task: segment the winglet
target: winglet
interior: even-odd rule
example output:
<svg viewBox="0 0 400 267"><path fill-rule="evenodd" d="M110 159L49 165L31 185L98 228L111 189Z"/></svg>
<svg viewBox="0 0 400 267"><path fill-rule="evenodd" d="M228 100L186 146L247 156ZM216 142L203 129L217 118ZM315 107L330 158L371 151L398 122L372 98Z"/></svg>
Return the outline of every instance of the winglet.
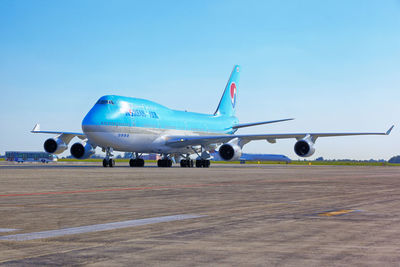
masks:
<svg viewBox="0 0 400 267"><path fill-rule="evenodd" d="M389 135L394 127L394 125L392 125L388 131L387 130L386 135Z"/></svg>
<svg viewBox="0 0 400 267"><path fill-rule="evenodd" d="M32 130L31 132L33 133L36 132L40 131L40 124L36 124Z"/></svg>

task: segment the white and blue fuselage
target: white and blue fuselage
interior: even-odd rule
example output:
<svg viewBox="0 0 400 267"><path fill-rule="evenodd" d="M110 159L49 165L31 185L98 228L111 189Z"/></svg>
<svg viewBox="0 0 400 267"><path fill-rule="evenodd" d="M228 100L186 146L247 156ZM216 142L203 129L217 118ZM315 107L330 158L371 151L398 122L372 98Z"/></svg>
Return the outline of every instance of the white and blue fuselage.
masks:
<svg viewBox="0 0 400 267"><path fill-rule="evenodd" d="M218 114L213 115L174 110L168 108L164 106L148 100L112 95L108 95L100 98L94 106L88 113L83 120L82 125L82 129L91 144L95 146L106 147L110 147L115 150L132 152L147 153L186 153L193 152L192 147L182 147L172 148L163 146L164 140L163 138L167 136L191 136L233 134L236 130L231 127L239 123L237 117Z"/></svg>

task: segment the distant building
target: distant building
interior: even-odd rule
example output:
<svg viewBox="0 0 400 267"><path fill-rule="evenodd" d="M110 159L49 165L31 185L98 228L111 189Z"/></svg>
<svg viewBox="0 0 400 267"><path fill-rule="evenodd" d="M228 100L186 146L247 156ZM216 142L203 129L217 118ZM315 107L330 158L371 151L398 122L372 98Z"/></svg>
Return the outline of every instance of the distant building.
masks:
<svg viewBox="0 0 400 267"><path fill-rule="evenodd" d="M388 160L390 161L387 162L392 163L400 163L400 155L396 156L395 156Z"/></svg>
<svg viewBox="0 0 400 267"><path fill-rule="evenodd" d="M141 156L143 157L142 158L145 160L157 160L161 158L158 154L145 154Z"/></svg>
<svg viewBox="0 0 400 267"><path fill-rule="evenodd" d="M6 161L14 161L22 163L23 162L40 162L47 163L51 161L57 161L57 157L52 154L50 154L46 152L24 151L6 151L5 158Z"/></svg>
<svg viewBox="0 0 400 267"><path fill-rule="evenodd" d="M124 154L123 158L128 159L132 158L132 152L124 152Z"/></svg>

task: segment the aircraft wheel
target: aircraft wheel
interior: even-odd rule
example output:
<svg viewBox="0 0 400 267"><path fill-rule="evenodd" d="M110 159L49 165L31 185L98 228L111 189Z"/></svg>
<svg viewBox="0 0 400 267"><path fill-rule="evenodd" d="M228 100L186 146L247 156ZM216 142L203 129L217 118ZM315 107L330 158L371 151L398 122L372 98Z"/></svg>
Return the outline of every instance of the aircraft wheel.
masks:
<svg viewBox="0 0 400 267"><path fill-rule="evenodd" d="M202 159L200 160L196 160L196 167L199 168L203 167L204 168L208 168L210 165L210 160L206 160Z"/></svg>
<svg viewBox="0 0 400 267"><path fill-rule="evenodd" d="M144 167L145 163L144 159L140 159L142 158L138 159L138 167Z"/></svg>
<svg viewBox="0 0 400 267"><path fill-rule="evenodd" d="M193 160L181 160L180 164L182 168L183 167L189 167L189 168L193 167Z"/></svg>
<svg viewBox="0 0 400 267"><path fill-rule="evenodd" d="M172 160L168 159L159 159L157 163L158 167L171 167L172 165Z"/></svg>
<svg viewBox="0 0 400 267"><path fill-rule="evenodd" d="M201 168L202 166L202 160L196 160L196 166L197 168Z"/></svg>
<svg viewBox="0 0 400 267"><path fill-rule="evenodd" d="M103 159L103 167L108 167L109 162L108 161L107 159Z"/></svg>
<svg viewBox="0 0 400 267"><path fill-rule="evenodd" d="M204 167L209 168L210 166L210 160L205 160L205 162Z"/></svg>
<svg viewBox="0 0 400 267"><path fill-rule="evenodd" d="M145 161L143 159L139 158L135 159L130 159L129 163L130 167L144 167Z"/></svg>
<svg viewBox="0 0 400 267"><path fill-rule="evenodd" d="M109 159L109 163L108 161L109 167L114 167L115 165L115 160L113 159Z"/></svg>

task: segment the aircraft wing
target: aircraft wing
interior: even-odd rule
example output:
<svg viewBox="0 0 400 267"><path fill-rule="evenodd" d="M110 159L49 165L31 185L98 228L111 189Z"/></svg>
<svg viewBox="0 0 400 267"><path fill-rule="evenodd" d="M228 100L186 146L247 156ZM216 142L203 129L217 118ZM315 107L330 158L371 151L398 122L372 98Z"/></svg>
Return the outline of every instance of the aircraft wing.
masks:
<svg viewBox="0 0 400 267"><path fill-rule="evenodd" d="M172 147L178 147L198 145L204 145L204 146L212 144L225 143L237 138L241 146L242 146L251 141L258 140L266 140L271 143L275 143L277 139L285 139L294 138L300 140L306 137L310 137L313 142L315 142L317 138L322 137L346 136L365 135L389 135L392 130L394 126L392 126L388 131L384 132L353 132L343 133L299 133L277 134L254 134L232 135L190 136L167 136L165 145Z"/></svg>
<svg viewBox="0 0 400 267"><path fill-rule="evenodd" d="M292 118L288 118L290 119L284 119L269 121L258 122L250 123L239 124L235 125L231 128L236 129L247 127L256 126L260 125L276 123L281 122L292 120L295 120Z"/></svg>
<svg viewBox="0 0 400 267"><path fill-rule="evenodd" d="M69 142L72 138L77 137L83 140L87 139L86 135L84 133L74 132L70 132L52 131L41 131L40 129L40 125L38 124L37 123L33 129L32 129L31 133L37 133L50 134L54 134L59 135L61 139L63 139L66 143L70 143Z"/></svg>

